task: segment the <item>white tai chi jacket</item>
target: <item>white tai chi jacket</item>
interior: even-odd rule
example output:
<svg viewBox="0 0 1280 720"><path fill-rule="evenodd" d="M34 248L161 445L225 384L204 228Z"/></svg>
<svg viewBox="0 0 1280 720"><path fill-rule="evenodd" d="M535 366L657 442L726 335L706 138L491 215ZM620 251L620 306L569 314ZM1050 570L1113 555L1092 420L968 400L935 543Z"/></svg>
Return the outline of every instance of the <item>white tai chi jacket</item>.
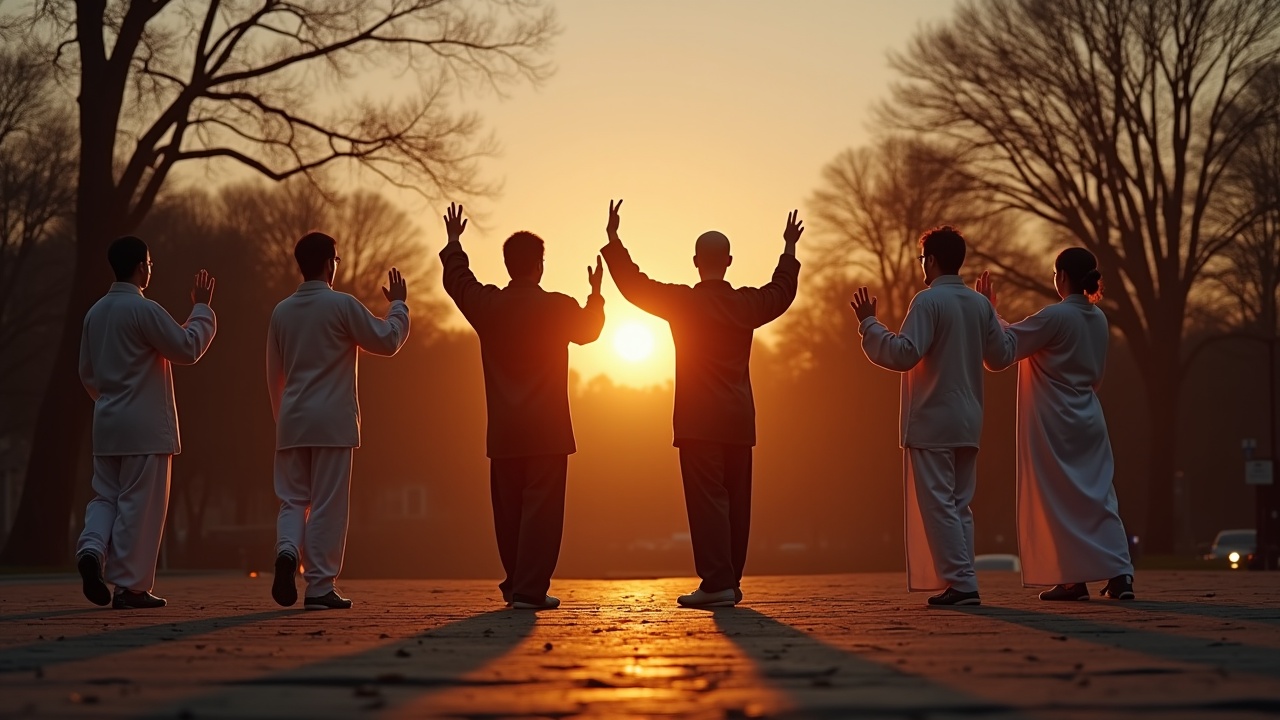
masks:
<svg viewBox="0 0 1280 720"><path fill-rule="evenodd" d="M94 455L102 456L179 454L181 448L171 364L195 364L208 348L216 332L215 314L207 304L195 304L186 323L180 326L159 304L144 297L140 288L129 282L113 282L107 294L92 306L83 322L78 375L94 403L92 442Z"/></svg>
<svg viewBox="0 0 1280 720"><path fill-rule="evenodd" d="M895 334L873 317L863 320L859 327L864 352L875 365L904 374L901 379L900 446L923 449L979 446L983 417L983 365L1008 365L1014 360L1013 338L1004 333L994 308L985 297L966 286L959 275L942 275L913 298L899 333Z"/></svg>
<svg viewBox="0 0 1280 720"><path fill-rule="evenodd" d="M392 301L386 319L376 317L354 296L333 290L325 281L304 281L294 294L279 303L273 312L268 330L266 364L268 391L277 428L277 449L304 447L360 447L360 422L357 392L357 362L359 349L385 357L396 354L408 338L410 323L408 306L402 301Z"/></svg>
<svg viewBox="0 0 1280 720"><path fill-rule="evenodd" d="M1105 418L1096 391L1102 382L1109 340L1108 322L1103 312L1081 294L1074 294L1007 328L1008 335L1016 339L1018 368L1017 423L1017 524L1025 585L1051 585L1102 580L1133 572L1113 482L1114 463Z"/></svg>

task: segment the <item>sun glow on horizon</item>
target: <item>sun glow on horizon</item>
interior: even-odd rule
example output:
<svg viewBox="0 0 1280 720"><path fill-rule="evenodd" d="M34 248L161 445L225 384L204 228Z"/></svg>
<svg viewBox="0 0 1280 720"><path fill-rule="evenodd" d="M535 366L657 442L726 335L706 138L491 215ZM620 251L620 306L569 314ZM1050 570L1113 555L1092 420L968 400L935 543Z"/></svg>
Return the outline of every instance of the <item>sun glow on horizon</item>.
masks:
<svg viewBox="0 0 1280 720"><path fill-rule="evenodd" d="M629 362L636 363L649 359L653 355L655 340L652 331L640 322L631 321L623 324L613 333L612 343L615 351L620 357Z"/></svg>

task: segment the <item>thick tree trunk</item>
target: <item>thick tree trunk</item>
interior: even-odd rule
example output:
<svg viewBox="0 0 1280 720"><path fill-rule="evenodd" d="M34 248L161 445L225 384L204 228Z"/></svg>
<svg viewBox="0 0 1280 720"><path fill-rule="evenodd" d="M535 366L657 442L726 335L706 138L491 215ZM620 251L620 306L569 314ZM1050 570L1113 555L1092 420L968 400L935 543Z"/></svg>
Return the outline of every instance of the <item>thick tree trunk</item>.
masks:
<svg viewBox="0 0 1280 720"><path fill-rule="evenodd" d="M75 266L70 278L71 295L50 378L36 422L22 495L14 526L0 556L0 565L51 566L71 563L71 552L68 542L75 483L89 480L77 476L86 431L90 428L92 404L78 379L78 360L81 328L84 315L104 289L105 241L86 242L83 234L78 245Z"/></svg>
<svg viewBox="0 0 1280 720"><path fill-rule="evenodd" d="M1162 377L1170 373L1159 372L1148 378L1147 386L1150 427L1146 522L1140 545L1144 552L1155 554L1171 554L1175 551L1177 524L1175 513L1175 474L1177 469L1176 446L1178 426L1178 384L1176 380Z"/></svg>

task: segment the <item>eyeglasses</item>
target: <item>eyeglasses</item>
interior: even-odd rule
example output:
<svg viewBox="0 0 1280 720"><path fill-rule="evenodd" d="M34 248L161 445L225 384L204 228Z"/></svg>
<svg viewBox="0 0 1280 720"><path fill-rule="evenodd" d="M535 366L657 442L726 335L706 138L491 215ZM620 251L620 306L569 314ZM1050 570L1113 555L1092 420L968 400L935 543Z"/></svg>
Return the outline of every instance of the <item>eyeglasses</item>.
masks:
<svg viewBox="0 0 1280 720"><path fill-rule="evenodd" d="M921 262L923 263L927 256L923 254L920 254L917 259Z"/></svg>
<svg viewBox="0 0 1280 720"><path fill-rule="evenodd" d="M337 256L334 257L330 259L334 262L335 266L336 265L341 262L341 258Z"/></svg>

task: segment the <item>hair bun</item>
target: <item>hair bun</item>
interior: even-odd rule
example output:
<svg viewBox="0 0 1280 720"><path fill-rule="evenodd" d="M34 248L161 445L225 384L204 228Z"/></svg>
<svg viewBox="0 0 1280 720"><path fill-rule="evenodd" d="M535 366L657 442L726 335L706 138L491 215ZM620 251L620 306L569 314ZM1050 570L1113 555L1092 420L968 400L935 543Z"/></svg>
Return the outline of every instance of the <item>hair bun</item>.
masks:
<svg viewBox="0 0 1280 720"><path fill-rule="evenodd" d="M1082 290L1091 295L1095 294L1099 291L1102 276L1100 271L1096 268L1086 272L1082 279Z"/></svg>

